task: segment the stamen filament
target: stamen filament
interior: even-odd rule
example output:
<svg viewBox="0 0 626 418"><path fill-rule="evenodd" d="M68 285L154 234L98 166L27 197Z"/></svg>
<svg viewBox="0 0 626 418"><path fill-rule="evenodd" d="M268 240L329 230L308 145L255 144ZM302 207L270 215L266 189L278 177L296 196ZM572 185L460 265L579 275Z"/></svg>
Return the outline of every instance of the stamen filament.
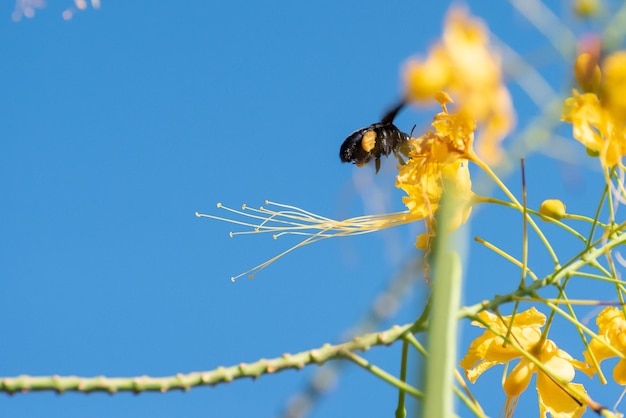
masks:
<svg viewBox="0 0 626 418"><path fill-rule="evenodd" d="M258 223L226 218L208 214L196 213L196 216L209 218L251 228L249 231L242 231L230 232L230 236L263 233L273 233L273 238L276 239L284 235L293 235L307 237L305 239L277 255L245 272L231 278L234 282L237 278L247 275L251 278L259 271L283 256L300 247L325 239L334 237L360 235L378 231L387 228L412 222L421 219L407 211L360 216L339 221L317 215L296 207L273 202L266 201L266 205L272 205L286 210L273 211L264 207L254 208L242 205L242 210L233 209L218 203L217 207L246 218L259 221Z"/></svg>

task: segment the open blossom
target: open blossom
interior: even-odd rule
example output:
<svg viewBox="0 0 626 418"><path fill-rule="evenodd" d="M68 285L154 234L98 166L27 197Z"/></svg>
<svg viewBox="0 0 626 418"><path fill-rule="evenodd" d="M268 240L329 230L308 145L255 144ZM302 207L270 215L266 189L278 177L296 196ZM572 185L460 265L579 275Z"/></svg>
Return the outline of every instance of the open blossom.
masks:
<svg viewBox="0 0 626 418"><path fill-rule="evenodd" d="M534 347L532 351L538 361L550 372L551 376L546 375L533 361L523 357L511 371L504 382L504 389L510 400L518 397L528 386L533 374L537 373L536 384L540 409L540 416L545 417L548 411L552 417L581 417L586 408L586 404L582 401L575 400L565 387L553 379L557 377L560 382L567 382L569 390L574 389L580 394L587 394L582 384L571 383L575 374L575 368L584 370L585 366L580 362L574 359L566 352L558 348L552 340L546 340ZM516 403L508 401L509 405Z"/></svg>
<svg viewBox="0 0 626 418"><path fill-rule="evenodd" d="M573 90L573 96L565 100L562 120L573 124L573 137L583 144L586 148L599 154L600 160L605 167L612 167L619 163L626 152L626 129L623 122L618 119L608 109L603 106L595 93L587 93L581 94Z"/></svg>
<svg viewBox="0 0 626 418"><path fill-rule="evenodd" d="M542 338L541 328L545 323L545 316L534 308L516 314L511 325L511 316L498 317L494 314L484 311L478 314L479 318L491 327L472 342L467 353L460 363L470 381L474 383L481 374L493 366L519 359L504 381L503 387L507 397L507 416L512 415L516 400L529 385L533 374L537 374L536 386L538 394L541 416L546 417L548 412L553 417L581 417L586 407L586 403L577 400L569 391L558 382L568 383L568 388L575 390L579 394L586 396L585 388L579 384L569 383L574 379L575 368L584 369L586 365L575 360L566 352L558 348L554 342ZM523 351L528 352L546 369L550 371L550 377L532 361L522 355ZM500 335L508 335L511 343L507 343ZM481 322L472 322L473 325L484 327Z"/></svg>
<svg viewBox="0 0 626 418"><path fill-rule="evenodd" d="M515 123L515 116L510 95L503 81L500 57L490 48L487 29L482 21L468 15L466 9L454 8L449 13L446 19L442 41L433 46L425 59L415 58L408 61L404 73L407 97L413 101L430 101L438 91L444 90L454 96L461 112L467 113L479 124L478 143L478 153L488 162L497 163L501 157L500 141L512 130Z"/></svg>
<svg viewBox="0 0 626 418"><path fill-rule="evenodd" d="M448 184L446 191L454 193L463 204L458 207L448 229L452 230L457 228L468 219L471 212L471 199L473 195L468 164L468 159L474 158L473 145L475 122L467 114L449 114L444 104L444 111L436 116L432 125L435 129L418 138L410 140L409 161L401 167L395 185L406 192L403 202L414 216L427 219L427 233L418 236L417 247L425 250L429 248L430 239L434 236L434 223L431 219L438 209L444 190L444 184Z"/></svg>
<svg viewBox="0 0 626 418"><path fill-rule="evenodd" d="M598 326L598 338L593 338L589 345L589 349L584 352L585 361L591 366L587 372L591 376L597 372L597 370L592 359L592 355L598 363L608 358L615 357L620 354L626 358L626 322L623 311L615 307L606 307L597 317L596 322ZM616 383L622 385L626 385L626 359L620 358L613 370L613 377Z"/></svg>
<svg viewBox="0 0 626 418"><path fill-rule="evenodd" d="M502 364L521 357L520 351L509 344L505 344L504 339L496 334L510 334L510 339L516 342L521 348L528 349L537 344L541 337L541 328L545 323L545 316L534 308L516 314L509 332L508 326L512 317L506 316L500 318L491 312L483 311L478 314L479 318L490 326L494 331L488 330L472 342L465 357L461 361L460 366L465 369L467 378L473 383L485 371L496 364ZM473 321L471 325L485 327L481 322Z"/></svg>
<svg viewBox="0 0 626 418"><path fill-rule="evenodd" d="M574 138L580 142L588 149L598 154L602 165L609 168L621 163L623 157L626 153L626 51L619 51L607 57L600 68L601 72L601 82L594 81L598 87L594 91L583 93L573 90L572 97L565 99L562 120L572 124ZM577 61L576 69L580 66L580 62L586 60L586 55L582 54Z"/></svg>

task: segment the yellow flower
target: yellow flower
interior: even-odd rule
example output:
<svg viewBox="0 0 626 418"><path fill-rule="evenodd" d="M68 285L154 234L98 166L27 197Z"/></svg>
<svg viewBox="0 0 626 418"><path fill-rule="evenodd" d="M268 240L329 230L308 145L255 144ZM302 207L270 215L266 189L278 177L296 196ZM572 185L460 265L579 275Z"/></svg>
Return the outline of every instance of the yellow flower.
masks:
<svg viewBox="0 0 626 418"><path fill-rule="evenodd" d="M506 335L509 331L508 326L510 322L511 316L499 317L487 311L482 311L478 315L481 320L488 324L494 331L487 330L479 337L472 342L467 353L460 363L461 367L465 369L467 378L473 383L485 371L496 364L502 364L521 357L520 351L504 341L498 334ZM545 323L545 316L534 308L516 314L510 330L510 339L518 344L522 349L529 350L538 343L541 337L541 328ZM474 321L473 325L485 327L481 322Z"/></svg>
<svg viewBox="0 0 626 418"><path fill-rule="evenodd" d="M434 45L426 59L412 59L407 62L404 73L407 95L410 100L421 101L430 100L440 90L447 90L456 98L462 112L467 112L480 126L478 150L480 155L489 162L496 163L501 157L500 141L513 129L515 116L510 95L503 82L500 57L489 48L488 31L482 21L469 16L466 10L457 8L450 11L446 19L442 42Z"/></svg>
<svg viewBox="0 0 626 418"><path fill-rule="evenodd" d="M582 385L569 383L574 378L575 368L584 369L586 365L573 359L568 353L559 349L553 341L542 339L541 328L545 323L545 316L532 307L527 311L516 314L510 328L511 316L500 317L485 311L478 314L479 318L491 327L472 342L467 353L460 363L461 367L465 369L466 377L473 383L485 371L494 365L507 363L515 359L522 358L505 379L503 385L507 397L506 416L511 416L518 397L528 386L533 374L537 372L537 387L541 416L545 417L548 412L554 417L581 417L586 407L586 403L575 400L572 389L580 396L587 396ZM550 372L550 377L532 361L522 355L523 351L533 355L540 364ZM508 344L498 335L508 335L509 340L513 342ZM569 384L567 389L554 379ZM480 322L473 322L474 325L485 327Z"/></svg>
<svg viewBox="0 0 626 418"><path fill-rule="evenodd" d="M602 102L615 118L619 120L623 123L626 119L626 51L618 51L608 56L604 61L602 68Z"/></svg>
<svg viewBox="0 0 626 418"><path fill-rule="evenodd" d="M594 55L583 53L578 57L575 66L575 72L583 89L590 92L582 94L574 90L573 95L565 100L562 120L573 125L573 137L590 150L599 155L603 167L610 168L620 163L626 152L626 51L619 51L606 58L599 68L594 63Z"/></svg>
<svg viewBox="0 0 626 418"><path fill-rule="evenodd" d="M615 357L620 353L626 358L626 322L623 312L619 309L615 307L606 307L598 316L596 320L598 327L598 338L594 338L589 345L589 349L584 352L585 361L591 366L587 372L591 376L597 372L597 370L592 360L591 355L595 358L598 363L608 358ZM626 359L620 358L613 370L613 377L616 382L621 385L626 385ZM614 350L610 350L609 346L614 348Z"/></svg>
<svg viewBox="0 0 626 418"><path fill-rule="evenodd" d="M604 167L612 167L621 162L622 157L626 151L626 143L624 123L615 118L607 109L603 107L597 95L590 93L581 94L573 90L573 96L565 100L562 120L571 123L573 127L573 137L591 151L597 152Z"/></svg>
<svg viewBox="0 0 626 418"><path fill-rule="evenodd" d="M574 359L566 352L558 348L552 340L546 340L539 346L532 348L536 358L551 374L550 376L543 372L537 365L526 358L521 359L509 374L504 382L504 389L507 394L507 410L513 412L511 406L516 405L516 398L528 387L533 373L537 373L536 385L540 409L540 417L546 417L548 411L552 417L581 417L587 407L584 402L575 400L570 392L554 379L568 383L568 389L575 390L586 398L586 391L581 384L569 383L573 380L575 373L575 368L584 369L584 365Z"/></svg>
<svg viewBox="0 0 626 418"><path fill-rule="evenodd" d="M438 209L443 194L445 181L454 188L446 190L454 194L466 204L459 206L453 221L447 226L450 230L454 230L467 220L471 212L471 200L473 196L467 159L474 159L473 143L475 123L467 114L448 114L444 103L443 106L444 111L436 115L432 124L435 130L426 132L422 137L410 140L409 160L402 166L396 179L396 186L408 194L402 198L410 213L420 219L431 219ZM428 220L426 233L417 238L417 248L427 250L434 235L434 221Z"/></svg>

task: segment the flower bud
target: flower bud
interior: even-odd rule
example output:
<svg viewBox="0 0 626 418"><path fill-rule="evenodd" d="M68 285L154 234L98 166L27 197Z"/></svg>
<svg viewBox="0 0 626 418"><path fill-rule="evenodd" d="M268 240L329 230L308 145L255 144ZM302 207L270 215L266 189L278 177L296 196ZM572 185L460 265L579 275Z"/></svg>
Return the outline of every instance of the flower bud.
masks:
<svg viewBox="0 0 626 418"><path fill-rule="evenodd" d="M576 15L582 18L590 18L596 16L600 11L600 2L597 0L575 0L574 5L574 10Z"/></svg>
<svg viewBox="0 0 626 418"><path fill-rule="evenodd" d="M554 219L559 220L565 216L566 212L566 207L562 201L557 199L549 199L542 202L539 212L543 215Z"/></svg>
<svg viewBox="0 0 626 418"><path fill-rule="evenodd" d="M598 91L601 80L601 71L597 59L594 55L587 53L581 53L576 59L574 67L574 73L578 84L584 92L593 92Z"/></svg>

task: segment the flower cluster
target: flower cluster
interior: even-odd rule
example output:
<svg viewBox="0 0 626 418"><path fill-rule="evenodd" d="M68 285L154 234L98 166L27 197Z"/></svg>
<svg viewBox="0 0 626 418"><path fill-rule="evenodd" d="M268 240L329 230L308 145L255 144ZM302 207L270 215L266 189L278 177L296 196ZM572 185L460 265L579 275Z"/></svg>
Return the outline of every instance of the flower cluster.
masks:
<svg viewBox="0 0 626 418"><path fill-rule="evenodd" d="M513 316L500 316L484 311L478 314L479 321L472 322L477 326L488 328L483 334L472 342L465 357L460 361L460 366L465 369L467 378L473 383L484 372L493 366L519 360L504 380L503 387L507 395L506 416L511 416L519 396L528 386L533 374L537 374L536 388L542 417L549 413L554 417L580 417L586 408L586 391L581 384L569 383L574 379L575 369L586 370L587 366L583 363L574 359L566 352L558 348L556 344L542 335L541 327L545 324L545 316L534 308Z"/></svg>
<svg viewBox="0 0 626 418"><path fill-rule="evenodd" d="M455 8L448 13L441 42L433 46L425 59L415 58L407 62L404 73L407 97L413 101L421 102L428 101L440 91L447 91L459 104L461 113L466 113L478 123L481 128L479 132L478 151L479 155L488 162L493 164L500 161L502 154L500 143L507 134L512 130L515 123L515 114L509 92L503 82L500 56L490 47L487 29L483 22L469 15L465 9Z"/></svg>
<svg viewBox="0 0 626 418"><path fill-rule="evenodd" d="M447 191L456 195L457 199L464 203L457 207L449 229L455 229L467 220L471 212L471 202L472 194L468 160L476 159L473 148L475 121L466 114L449 114L446 107L449 97L444 94L437 95L442 103L443 112L436 115L432 124L434 130L427 131L423 136L410 140L411 149L408 162L400 168L395 185L407 193L403 200L410 213L421 219L427 219L427 232L417 237L417 247L428 251L434 232L432 217L438 209L444 190L444 185L449 184Z"/></svg>

